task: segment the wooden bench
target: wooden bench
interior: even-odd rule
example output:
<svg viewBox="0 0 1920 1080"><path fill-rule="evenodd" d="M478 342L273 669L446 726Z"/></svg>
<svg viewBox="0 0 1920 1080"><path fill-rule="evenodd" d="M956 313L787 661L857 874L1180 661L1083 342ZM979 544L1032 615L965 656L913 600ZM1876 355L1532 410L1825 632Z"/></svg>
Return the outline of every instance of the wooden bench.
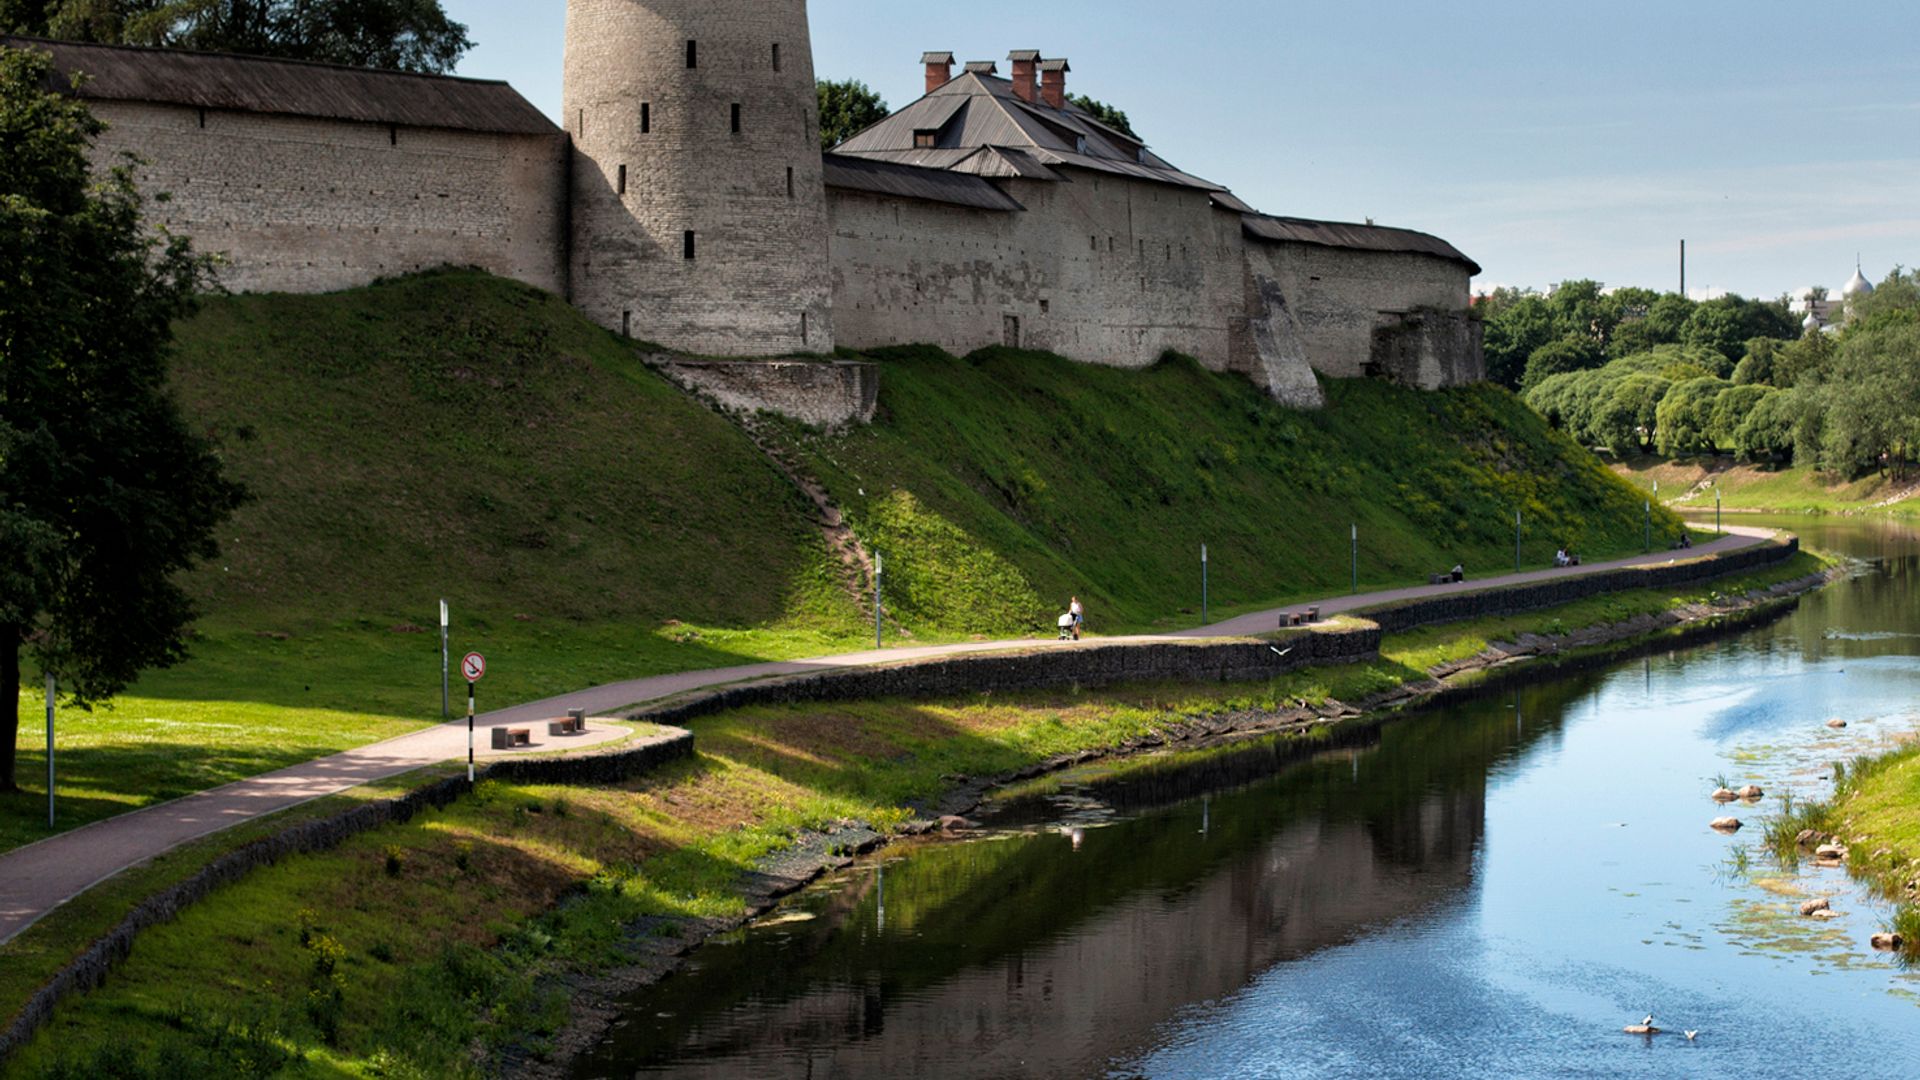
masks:
<svg viewBox="0 0 1920 1080"><path fill-rule="evenodd" d="M1451 583L1452 579L1451 572L1444 574L1435 574L1430 576L1430 585L1438 585Z"/></svg>
<svg viewBox="0 0 1920 1080"><path fill-rule="evenodd" d="M548 727L550 736L566 736L582 734L586 731L585 716L585 710L576 709L570 710L566 718L549 722Z"/></svg>
<svg viewBox="0 0 1920 1080"><path fill-rule="evenodd" d="M1297 627L1302 624L1302 616L1296 612L1282 612L1279 617L1279 627L1283 629L1288 628Z"/></svg>
<svg viewBox="0 0 1920 1080"><path fill-rule="evenodd" d="M1305 614L1304 621L1308 624L1315 624L1321 621L1321 608L1317 606L1308 608Z"/></svg>
<svg viewBox="0 0 1920 1080"><path fill-rule="evenodd" d="M497 727L492 729L492 748L496 750L506 750L531 746L531 729Z"/></svg>

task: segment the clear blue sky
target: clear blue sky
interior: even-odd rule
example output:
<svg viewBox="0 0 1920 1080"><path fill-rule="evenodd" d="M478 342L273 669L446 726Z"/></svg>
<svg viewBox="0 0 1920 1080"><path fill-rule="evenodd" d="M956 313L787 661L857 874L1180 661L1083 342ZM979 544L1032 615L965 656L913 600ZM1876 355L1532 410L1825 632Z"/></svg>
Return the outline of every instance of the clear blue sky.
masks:
<svg viewBox="0 0 1920 1080"><path fill-rule="evenodd" d="M1671 289L1677 282L1678 240L1689 240L1689 284L1769 297L1806 284L1842 285L1859 253L1870 277L1920 262L1920 2L1859 0L1840 5L1753 0L1635 0L1438 3L1431 0L1156 0L983 0L929 4L899 0L813 0L812 29L819 75L866 80L898 108L920 93L920 52L949 49L968 59L1003 60L1016 47L1072 59L1069 88L1119 105L1158 153L1272 213L1409 226L1446 237L1487 268L1478 284L1542 285L1573 277ZM459 73L509 80L549 115L558 115L564 4L559 0L443 0L479 43Z"/></svg>

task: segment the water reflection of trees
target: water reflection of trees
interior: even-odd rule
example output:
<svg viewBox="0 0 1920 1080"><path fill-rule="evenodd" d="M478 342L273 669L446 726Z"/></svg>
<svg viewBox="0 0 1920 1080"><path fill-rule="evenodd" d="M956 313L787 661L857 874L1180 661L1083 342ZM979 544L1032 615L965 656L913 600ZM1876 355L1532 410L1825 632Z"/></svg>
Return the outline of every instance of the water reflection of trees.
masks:
<svg viewBox="0 0 1920 1080"><path fill-rule="evenodd" d="M591 1066L604 1072L666 1062L683 1075L798 1074L829 1064L834 1075L1073 1075L1094 1071L1186 1006L1236 992L1271 965L1312 953L1439 904L1469 900L1474 851L1483 835L1488 772L1557 731L1564 706L1592 692L1595 674L1466 700L1371 731L1356 731L1304 758L1297 743L1275 740L1130 765L1072 793L1137 815L1073 840L1056 832L924 848L813 902L819 918L699 954L699 971L667 982L628 1003L632 1022Z"/></svg>

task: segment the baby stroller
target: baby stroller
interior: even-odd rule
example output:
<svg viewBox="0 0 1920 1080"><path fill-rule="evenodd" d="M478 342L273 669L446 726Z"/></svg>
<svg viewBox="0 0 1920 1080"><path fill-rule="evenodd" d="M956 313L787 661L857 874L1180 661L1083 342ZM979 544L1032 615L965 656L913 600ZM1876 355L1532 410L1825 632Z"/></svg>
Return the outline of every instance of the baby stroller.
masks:
<svg viewBox="0 0 1920 1080"><path fill-rule="evenodd" d="M1060 616L1057 622L1059 640L1077 640L1076 626L1074 616L1070 613L1065 613Z"/></svg>

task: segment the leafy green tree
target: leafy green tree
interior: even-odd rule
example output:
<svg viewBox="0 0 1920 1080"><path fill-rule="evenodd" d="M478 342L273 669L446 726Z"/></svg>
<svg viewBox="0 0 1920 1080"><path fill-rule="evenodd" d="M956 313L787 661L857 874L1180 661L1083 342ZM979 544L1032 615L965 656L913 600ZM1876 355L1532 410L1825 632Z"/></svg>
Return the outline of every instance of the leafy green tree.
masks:
<svg viewBox="0 0 1920 1080"><path fill-rule="evenodd" d="M1732 448L1748 460L1758 462L1774 461L1791 458L1794 446L1794 429L1797 416L1797 391L1761 387L1764 393L1755 401L1735 434Z"/></svg>
<svg viewBox="0 0 1920 1080"><path fill-rule="evenodd" d="M829 149L887 118L891 113L887 104L878 93L861 81L851 79L842 81L820 80L817 85L822 148Z"/></svg>
<svg viewBox="0 0 1920 1080"><path fill-rule="evenodd" d="M1485 326L1484 352L1490 381L1516 390L1521 387L1528 359L1535 351L1549 344L1557 337L1552 312L1543 298L1509 289L1499 291L1483 299L1479 309L1484 312Z"/></svg>
<svg viewBox="0 0 1920 1080"><path fill-rule="evenodd" d="M1597 341L1584 335L1569 334L1534 351L1528 358L1522 382L1522 390L1531 388L1550 376L1602 367L1606 360L1604 352Z"/></svg>
<svg viewBox="0 0 1920 1080"><path fill-rule="evenodd" d="M1835 337L1824 332L1817 331L1786 343L1780 347L1774 359L1772 384L1781 389L1822 380L1833 362L1838 350Z"/></svg>
<svg viewBox="0 0 1920 1080"><path fill-rule="evenodd" d="M1652 372L1636 372L1611 381L1611 393L1595 408L1591 424L1595 442L1606 446L1617 454L1646 449L1653 441L1657 426L1657 408L1673 384L1665 378Z"/></svg>
<svg viewBox="0 0 1920 1080"><path fill-rule="evenodd" d="M148 230L130 164L96 175L88 160L88 145L104 128L75 97L47 92L51 59L34 50L0 49L0 343L0 599L0 791L17 790L14 773L22 651L29 650L83 704L116 694L146 668L171 664L183 656L191 605L172 576L217 553L213 532L244 497L240 488L225 479L212 449L189 430L165 387L172 321L188 310L209 266L184 240Z"/></svg>
<svg viewBox="0 0 1920 1080"><path fill-rule="evenodd" d="M42 5L45 19L27 29L67 39L105 43L172 47L334 63L364 67L436 73L451 72L472 45L465 26L448 17L440 0L50 0ZM26 9L31 0L0 0Z"/></svg>
<svg viewBox="0 0 1920 1080"><path fill-rule="evenodd" d="M1708 423L1707 436L1709 441L1719 449L1736 451L1740 449L1738 435L1753 409L1761 399L1771 392L1771 387L1748 385L1732 385L1721 393L1716 400Z"/></svg>
<svg viewBox="0 0 1920 1080"><path fill-rule="evenodd" d="M1824 389L1825 418L1821 438L1820 465L1825 471L1842 476L1857 476L1878 466L1882 461L1901 462L1911 460L1920 444L1920 307L1903 318L1884 310L1869 327L1848 332Z"/></svg>
<svg viewBox="0 0 1920 1080"><path fill-rule="evenodd" d="M1084 95L1069 95L1067 100L1092 116L1095 120L1136 140L1140 138L1131 125L1128 115L1123 111L1109 104Z"/></svg>
<svg viewBox="0 0 1920 1080"><path fill-rule="evenodd" d="M1733 381L1736 385L1772 384L1776 359L1788 342L1772 338L1760 337L1747 342L1745 355L1734 370Z"/></svg>
<svg viewBox="0 0 1920 1080"><path fill-rule="evenodd" d="M1715 449L1710 434L1714 408L1720 395L1732 384L1713 376L1702 376L1677 383L1662 400L1656 414L1656 445L1660 454L1670 457L1687 453L1710 452Z"/></svg>

